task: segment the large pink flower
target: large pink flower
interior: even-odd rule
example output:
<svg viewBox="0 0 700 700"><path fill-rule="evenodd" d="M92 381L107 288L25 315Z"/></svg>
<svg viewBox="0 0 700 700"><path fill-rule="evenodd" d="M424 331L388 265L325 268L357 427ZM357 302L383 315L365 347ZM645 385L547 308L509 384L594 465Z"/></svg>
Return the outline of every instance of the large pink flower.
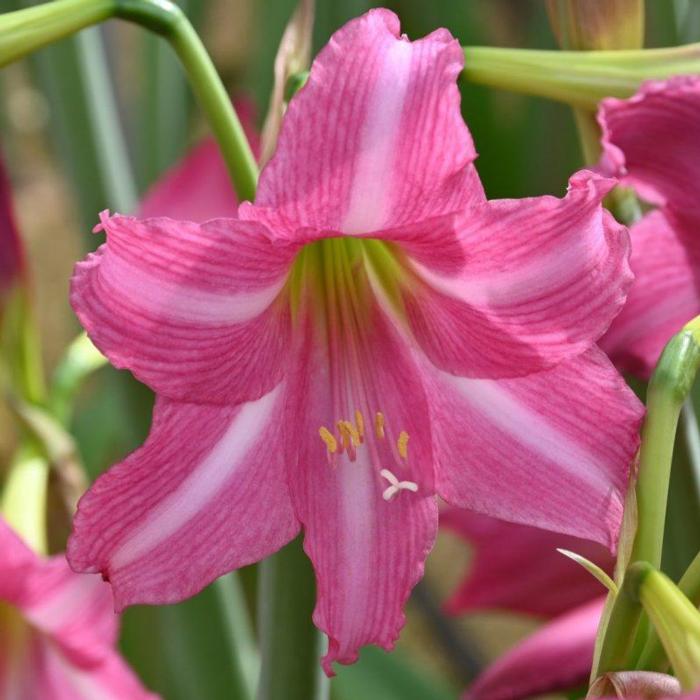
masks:
<svg viewBox="0 0 700 700"><path fill-rule="evenodd" d="M115 649L119 619L114 615L111 590L99 577L73 574L62 555L43 559L34 554L0 518L0 697L21 700L155 700L156 696L146 691Z"/></svg>
<svg viewBox="0 0 700 700"><path fill-rule="evenodd" d="M305 548L315 566L319 590L314 620L331 638L324 666L355 661L359 646L372 642L391 648L404 621L403 604L421 574L437 528L436 492L452 503L498 516L589 537L613 546L617 535L629 465L636 449L641 407L594 344L624 301L629 281L627 232L601 209L601 200L614 182L584 171L573 176L566 196L486 202L473 162L476 152L461 117L456 78L464 63L460 45L443 29L415 43L400 36L397 17L377 9L341 28L315 61L307 84L289 105L275 156L262 173L256 203L241 205L238 218L198 223L102 216L107 243L77 266L72 288L72 305L94 341L116 366L127 368L159 394L151 434L145 445L98 480L81 502L69 548L70 562L79 571L101 571L113 584L118 608L136 602L164 603L188 597L221 574L269 555L305 528Z"/></svg>
<svg viewBox="0 0 700 700"><path fill-rule="evenodd" d="M643 200L659 208L647 214L631 228L632 251L631 264L636 277L626 305L603 340L602 346L620 367L645 377L650 374L665 344L687 322L700 313L700 199L698 185L700 178L700 76L685 76L662 82L647 82L635 96L627 100L607 99L600 104L599 120L604 132L602 166L608 171L622 176L622 183L633 188Z"/></svg>

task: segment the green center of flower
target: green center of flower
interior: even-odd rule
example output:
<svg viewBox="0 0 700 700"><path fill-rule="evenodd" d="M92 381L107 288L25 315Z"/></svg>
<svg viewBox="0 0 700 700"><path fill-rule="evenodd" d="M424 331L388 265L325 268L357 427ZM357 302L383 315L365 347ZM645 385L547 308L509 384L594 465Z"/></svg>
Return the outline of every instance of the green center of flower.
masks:
<svg viewBox="0 0 700 700"><path fill-rule="evenodd" d="M327 344L328 370L334 415L334 419L318 428L319 437L325 447L329 464L334 468L342 461L373 464L388 484L382 495L387 502L405 490L416 492L418 488L414 482L399 480L387 465L403 471L408 460L409 433L387 420L378 403L381 399L371 377L375 349L371 340L376 330L372 327L379 312L378 296L400 315L400 285L406 274L399 252L394 246L383 241L348 237L337 237L314 242L303 249L295 262L290 279L290 294L293 312L313 313L319 341Z"/></svg>

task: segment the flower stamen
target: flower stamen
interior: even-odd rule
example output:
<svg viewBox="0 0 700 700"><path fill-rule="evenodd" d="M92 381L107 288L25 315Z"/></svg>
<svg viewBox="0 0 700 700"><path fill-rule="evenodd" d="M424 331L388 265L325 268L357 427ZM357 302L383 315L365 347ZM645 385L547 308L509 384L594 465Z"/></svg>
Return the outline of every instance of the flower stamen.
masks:
<svg viewBox="0 0 700 700"><path fill-rule="evenodd" d="M406 431L401 431L398 438L397 443L397 449L401 458L406 461L408 457L408 446L409 436Z"/></svg>
<svg viewBox="0 0 700 700"><path fill-rule="evenodd" d="M364 442L364 419L362 414L360 410L356 408L355 413L355 421L360 440L360 442Z"/></svg>
<svg viewBox="0 0 700 700"><path fill-rule="evenodd" d="M324 426L319 427L319 435L322 440L326 445L329 457L333 454L337 452L338 448L338 444L335 436Z"/></svg>
<svg viewBox="0 0 700 700"><path fill-rule="evenodd" d="M390 485L385 489L382 495L383 499L388 502L392 500L401 490L407 490L416 493L418 490L418 486L415 482L409 481L399 481L397 477L388 469L382 469L379 474L388 481Z"/></svg>
<svg viewBox="0 0 700 700"><path fill-rule="evenodd" d="M383 439L385 435L384 426L385 423L384 416L381 412L377 412L375 418L375 434L379 439Z"/></svg>

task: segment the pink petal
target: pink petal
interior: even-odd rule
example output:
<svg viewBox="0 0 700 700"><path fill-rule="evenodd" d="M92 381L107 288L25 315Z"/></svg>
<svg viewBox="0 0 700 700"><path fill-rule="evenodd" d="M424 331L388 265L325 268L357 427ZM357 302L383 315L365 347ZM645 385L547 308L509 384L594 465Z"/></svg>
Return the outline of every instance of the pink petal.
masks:
<svg viewBox="0 0 700 700"><path fill-rule="evenodd" d="M138 210L138 218L169 217L175 219L201 222L218 217L237 218L238 201L225 163L214 138L206 138L189 152L178 164L166 172L147 193ZM255 129L255 110L253 104L245 100L235 100L235 108L255 154L259 149L259 138Z"/></svg>
<svg viewBox="0 0 700 700"><path fill-rule="evenodd" d="M147 193L138 210L138 218L169 217L174 219L201 222L214 218L237 218L238 202L225 164L215 141L209 138L204 140L189 152L182 162L167 172Z"/></svg>
<svg viewBox="0 0 700 700"><path fill-rule="evenodd" d="M479 377L521 376L544 369L587 350L602 335L621 308L632 279L628 264L629 246L627 231L602 209L602 199L615 183L583 170L572 177L567 195L562 199L546 196L520 200L497 200L473 207L458 220L467 257L459 274L432 269L423 264L415 265L420 280L403 288L405 306L413 332L431 361L441 368L462 376Z"/></svg>
<svg viewBox="0 0 700 700"><path fill-rule="evenodd" d="M0 516L0 599L12 604L17 604L22 598L24 591L26 579L35 565L35 555L24 542Z"/></svg>
<svg viewBox="0 0 700 700"><path fill-rule="evenodd" d="M700 300L698 292L698 275L700 271L700 244L696 230L690 230L662 211L655 211L645 216L631 228L632 252L631 265L636 278L624 307L601 342L601 347L621 369L646 377L650 375L665 345L687 322L700 313Z"/></svg>
<svg viewBox="0 0 700 700"><path fill-rule="evenodd" d="M602 101L597 117L603 130L603 167L624 175L623 183L632 187L647 201L667 207L697 219L700 215L700 203L695 185L700 178L700 76L679 76L666 81L656 81L645 83L637 94L628 100L609 98Z"/></svg>
<svg viewBox="0 0 700 700"><path fill-rule="evenodd" d="M406 619L402 609L412 588L422 576L424 561L434 541L437 526L427 408L419 376L410 356L375 306L355 348L348 343L329 348L311 330L291 384L289 414L299 437L298 458L290 472L290 487L295 509L305 528L304 546L316 570L318 597L314 617L315 624L329 636L329 649L322 663L327 675L333 675L332 663L354 663L360 646L372 643L391 650ZM318 435L321 425L333 429L337 420L352 419L357 408L364 416L364 442L357 448L355 462L345 453L328 456L326 447ZM390 483L379 471L387 468L398 480L414 482L417 491L400 490L389 502L382 497ZM401 430L409 434L408 459L402 459L395 446ZM386 420L384 438L376 437L374 417L379 410ZM357 365L350 363L355 349Z"/></svg>
<svg viewBox="0 0 700 700"><path fill-rule="evenodd" d="M471 137L461 117L459 92L455 81L465 61L459 43L443 28L414 43L400 34L398 17L386 10L373 10L339 29L313 63L308 83L291 101L284 120L276 152L261 176L255 207L241 207L241 218L256 218L292 234L297 228L308 227L351 233L364 233L398 226L462 209L469 201L482 201L483 191L471 161L476 157Z"/></svg>
<svg viewBox="0 0 700 700"><path fill-rule="evenodd" d="M24 676L20 681L20 700L31 700L42 698L53 700L157 700L158 696L145 690L135 675L115 651L111 651L99 664L88 667L82 667L72 664L60 651L44 638L34 635L32 640Z"/></svg>
<svg viewBox="0 0 700 700"><path fill-rule="evenodd" d="M34 626L60 644L64 654L73 662L79 664L91 664L102 658L117 641L118 629L118 618L114 613L112 596L109 585L96 576L75 574L69 567L63 554L48 560L35 559L36 564L25 580L25 589L19 606L25 616Z"/></svg>
<svg viewBox="0 0 700 700"><path fill-rule="evenodd" d="M558 552L557 548L567 549L583 556L610 573L615 563L609 552L597 543L532 527L510 523L459 508L450 508L441 513L440 524L460 535L474 547L474 558L462 583L445 605L452 615L479 609L502 609L552 617L563 613L601 594L601 584L582 567Z"/></svg>
<svg viewBox="0 0 700 700"><path fill-rule="evenodd" d="M629 470L639 443L638 431L643 413L643 407L601 351L594 348L580 357L560 364L551 370L521 378L502 380L460 378L436 372L431 394L434 451L437 464L438 492L449 503L507 520L549 529L599 542L612 549L617 540Z"/></svg>
<svg viewBox="0 0 700 700"><path fill-rule="evenodd" d="M590 674L596 633L605 598L603 597L590 602L547 624L498 660L479 677L465 695L465 700L519 700L537 695L565 690L584 683Z"/></svg>
<svg viewBox="0 0 700 700"><path fill-rule="evenodd" d="M289 310L285 295L281 293L294 252L290 247L275 245L261 225L228 219L213 220L201 225L164 219L139 220L128 217L103 215L101 225L107 233L107 243L75 267L70 300L81 322L98 348L119 368L127 368L157 392L174 399L220 403L235 403L260 397L278 383L283 375L289 342Z"/></svg>
<svg viewBox="0 0 700 700"><path fill-rule="evenodd" d="M284 473L285 457L279 436L284 427L282 410L285 388L281 385L254 402L232 407L185 404L158 398L150 435L145 445L104 474L80 501L67 553L72 567L78 571L100 572L111 581L117 609L136 603L170 603L189 597L222 574L265 557L292 539L299 527L289 501Z"/></svg>

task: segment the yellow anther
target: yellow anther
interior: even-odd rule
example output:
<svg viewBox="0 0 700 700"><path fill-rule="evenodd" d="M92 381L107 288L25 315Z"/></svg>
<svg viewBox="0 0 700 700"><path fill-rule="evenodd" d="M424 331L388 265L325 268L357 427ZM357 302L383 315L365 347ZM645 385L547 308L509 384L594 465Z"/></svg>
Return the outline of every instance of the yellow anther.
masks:
<svg viewBox="0 0 700 700"><path fill-rule="evenodd" d="M399 454L402 459L406 460L408 456L408 446L409 436L406 431L401 431L398 438L397 443L397 447Z"/></svg>
<svg viewBox="0 0 700 700"><path fill-rule="evenodd" d="M364 419L362 414L357 408L355 411L355 421L361 441L364 437Z"/></svg>
<svg viewBox="0 0 700 700"><path fill-rule="evenodd" d="M338 427L341 432L342 436L347 436L349 442L355 447L359 447L360 443L360 435L357 429L353 423L349 421L339 421Z"/></svg>
<svg viewBox="0 0 700 700"><path fill-rule="evenodd" d="M378 438L383 439L385 435L384 430L384 417L381 412L377 412L375 418L375 433Z"/></svg>
<svg viewBox="0 0 700 700"><path fill-rule="evenodd" d="M338 448L338 444L336 439L332 433L324 426L319 428L319 435L322 440L325 444L327 448L329 453L332 454L336 452Z"/></svg>
<svg viewBox="0 0 700 700"><path fill-rule="evenodd" d="M338 431L340 435L341 447L347 449L351 446L352 442L352 438L349 430L347 421L340 420L336 424Z"/></svg>

